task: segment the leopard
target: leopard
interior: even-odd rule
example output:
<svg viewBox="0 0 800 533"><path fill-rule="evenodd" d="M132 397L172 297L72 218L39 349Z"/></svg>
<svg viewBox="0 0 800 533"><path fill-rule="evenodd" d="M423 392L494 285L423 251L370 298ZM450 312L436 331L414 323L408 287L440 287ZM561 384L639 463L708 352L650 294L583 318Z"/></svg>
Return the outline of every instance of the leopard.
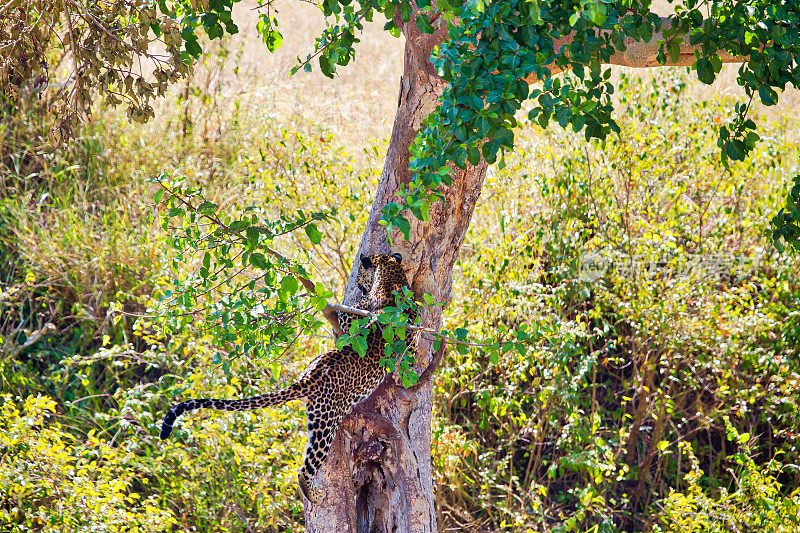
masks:
<svg viewBox="0 0 800 533"><path fill-rule="evenodd" d="M382 382L388 373L381 363L386 344L380 327L371 329L366 335L367 349L364 356L360 356L350 345L319 355L307 366L293 384L282 390L244 399L233 400L210 398L190 399L174 405L166 414L161 426L160 436L162 440L169 438L177 418L187 412L199 409L210 409L232 411L246 411L279 405L292 400L306 399L308 441L304 462L298 474L298 485L303 496L312 503L320 502L324 495L324 489L315 477L327 457L341 421L360 402L366 399ZM363 296L357 305L365 311L376 312L385 307L395 305L395 293L410 285L401 264L401 254L361 256L360 280ZM354 316L346 317L343 313L338 320L352 322Z"/></svg>

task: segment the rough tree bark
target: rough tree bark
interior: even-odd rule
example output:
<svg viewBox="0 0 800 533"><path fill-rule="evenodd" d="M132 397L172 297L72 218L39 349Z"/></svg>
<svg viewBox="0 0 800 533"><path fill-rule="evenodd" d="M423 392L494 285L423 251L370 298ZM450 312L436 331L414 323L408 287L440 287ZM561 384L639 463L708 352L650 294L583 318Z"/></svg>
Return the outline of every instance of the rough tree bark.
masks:
<svg viewBox="0 0 800 533"><path fill-rule="evenodd" d="M432 532L437 530L431 462L432 383L429 375L413 389L406 390L389 376L372 396L345 418L321 473L328 494L327 500L315 505L305 502L306 527L309 532L341 533ZM359 251L365 254L389 252L385 229L378 224L382 207L394 200L399 186L409 181L409 148L423 120L433 109L445 85L428 61L433 47L442 42L446 32L440 26L432 36L420 32L415 23L416 9L410 22L400 25L406 38L404 65L396 116L381 178ZM451 301L452 270L465 235L486 173L484 163L455 173L451 185L444 190L445 206L438 202L431 208L429 224L411 218L411 238L407 241L393 234L392 252L400 252L415 295L430 294L439 302ZM649 43L629 42L627 51L613 56L610 63L641 68L656 66L657 41L664 39L659 31ZM418 372L433 360L432 339L422 337L417 350ZM422 326L436 330L441 324L441 306L422 314ZM693 48L684 42L676 65L690 65L694 61ZM353 267L344 302L350 305L357 300ZM723 55L723 62L735 62L743 59ZM555 43L558 48L572 41L567 37Z"/></svg>

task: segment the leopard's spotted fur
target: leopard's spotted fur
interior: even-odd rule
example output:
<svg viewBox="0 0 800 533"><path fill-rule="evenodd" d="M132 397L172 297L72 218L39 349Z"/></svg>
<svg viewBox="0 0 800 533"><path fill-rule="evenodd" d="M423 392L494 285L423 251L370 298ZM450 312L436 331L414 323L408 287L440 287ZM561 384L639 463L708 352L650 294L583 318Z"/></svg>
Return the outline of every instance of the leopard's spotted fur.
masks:
<svg viewBox="0 0 800 533"><path fill-rule="evenodd" d="M356 286L362 291L362 297L353 307L364 310L369 310L370 304L370 299L369 292L374 280L375 268L370 259L362 254L356 280ZM351 325L354 319L363 319L364 317L350 313L338 311L337 317L340 327L344 333L348 333ZM390 256L396 259L398 263L402 261L402 257L399 253L395 253Z"/></svg>
<svg viewBox="0 0 800 533"><path fill-rule="evenodd" d="M203 408L233 411L251 410L280 404L292 400L305 398L307 402L307 422L309 439L304 464L298 475L300 488L307 499L313 502L320 501L324 491L313 483L314 477L327 456L341 419L360 401L369 396L385 377L386 372L380 365L386 343L379 328L368 333L366 355L362 358L349 346L320 355L303 371L296 382L284 390L241 400L203 399L193 399L177 404L168 411L162 424L160 437L165 440L171 433L175 420L185 412ZM372 276L372 282L359 304L360 308L373 312L393 304L395 299L392 293L408 286L408 281L400 263L402 258L397 254L362 257L362 266L365 270L365 276Z"/></svg>

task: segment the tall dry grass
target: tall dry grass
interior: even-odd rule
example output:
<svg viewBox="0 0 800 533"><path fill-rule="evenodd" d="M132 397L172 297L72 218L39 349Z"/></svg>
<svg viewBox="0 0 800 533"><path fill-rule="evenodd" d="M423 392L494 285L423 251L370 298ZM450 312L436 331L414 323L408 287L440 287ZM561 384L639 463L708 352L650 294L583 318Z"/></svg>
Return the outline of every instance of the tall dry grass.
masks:
<svg viewBox="0 0 800 533"><path fill-rule="evenodd" d="M319 8L307 3L282 1L275 4L284 41L282 47L271 55L255 30L258 19L257 2L249 0L236 5L233 19L239 27L239 34L232 37L226 46L233 51L241 51L236 72L229 68L215 74L222 87L223 95L231 102L237 99L248 103L256 116L263 115L314 123L332 131L351 152L357 153L377 139L385 139L389 136L396 108L397 92L402 71L403 40L391 36L382 30L384 22L378 19L366 26L362 41L357 47L356 61L341 69L333 80L326 78L316 68L310 73L301 71L290 77L290 69L297 64L297 57L304 58L313 50L314 40L325 25ZM206 75L201 66L196 75Z"/></svg>

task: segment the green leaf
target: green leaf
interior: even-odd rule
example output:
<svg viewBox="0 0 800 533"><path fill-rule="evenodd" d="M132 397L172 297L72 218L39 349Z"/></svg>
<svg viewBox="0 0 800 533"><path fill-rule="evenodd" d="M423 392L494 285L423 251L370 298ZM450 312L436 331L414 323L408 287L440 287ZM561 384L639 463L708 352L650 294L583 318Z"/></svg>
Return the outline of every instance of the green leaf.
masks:
<svg viewBox="0 0 800 533"><path fill-rule="evenodd" d="M367 346L367 342L365 338L361 336L357 336L352 339L352 346L355 351L362 357L366 356Z"/></svg>
<svg viewBox="0 0 800 533"><path fill-rule="evenodd" d="M336 346L337 350L341 350L347 345L351 342L352 337L349 334L345 333L337 339L336 340Z"/></svg>
<svg viewBox="0 0 800 533"><path fill-rule="evenodd" d="M400 230L405 238L409 240L410 232L410 223L403 215L399 215L395 222L397 226Z"/></svg>
<svg viewBox="0 0 800 533"><path fill-rule="evenodd" d="M205 201L197 207L197 211L204 212L210 211L211 212L215 211L218 205L214 203L209 201Z"/></svg>
<svg viewBox="0 0 800 533"><path fill-rule="evenodd" d="M758 92L762 103L767 106L772 106L778 103L778 95L772 88L765 84L763 84L758 88Z"/></svg>
<svg viewBox="0 0 800 533"><path fill-rule="evenodd" d="M472 145L468 150L467 155L467 159L471 165L476 166L480 163L481 157L480 148L479 150L478 145Z"/></svg>
<svg viewBox="0 0 800 533"><path fill-rule="evenodd" d="M420 13L417 17L415 22L420 31L426 34L430 34L434 33L434 28L430 23L427 16L424 14Z"/></svg>
<svg viewBox="0 0 800 533"><path fill-rule="evenodd" d="M265 255L261 253L257 252L249 255L249 263L257 268L264 269L268 269L268 264ZM287 279L295 279L295 286L297 283L297 279L292 277ZM283 281L282 284L283 287Z"/></svg>
<svg viewBox="0 0 800 533"><path fill-rule="evenodd" d="M256 227L251 226L246 229L246 236L247 246L249 250L254 250L258 245L260 237L260 233Z"/></svg>
<svg viewBox="0 0 800 533"><path fill-rule="evenodd" d="M604 4L600 3L593 3L589 5L588 13L588 17L595 25L600 26L604 26L606 19L606 9Z"/></svg>
<svg viewBox="0 0 800 533"><path fill-rule="evenodd" d="M316 224L311 223L305 226L305 231L311 242L316 245L320 244L322 236L317 227Z"/></svg>
<svg viewBox="0 0 800 533"><path fill-rule="evenodd" d="M277 49L281 47L283 42L283 36L279 31L272 28L267 33L264 39L268 49L273 54Z"/></svg>
<svg viewBox="0 0 800 533"><path fill-rule="evenodd" d="M195 59L199 58L202 53L202 49L198 42L196 36L193 40L189 40L185 41L185 48L188 53Z"/></svg>
<svg viewBox="0 0 800 533"><path fill-rule="evenodd" d="M530 19L533 25L538 26L544 25L544 21L541 17L541 7L538 0L525 0L529 3L530 13Z"/></svg>
<svg viewBox="0 0 800 533"><path fill-rule="evenodd" d="M698 78L702 83L710 85L714 82L716 76L714 70L712 63L706 58L702 58L697 61L695 66L698 74Z"/></svg>
<svg viewBox="0 0 800 533"><path fill-rule="evenodd" d="M281 299L285 301L288 297L293 296L297 291L299 286L297 278L291 275L286 275L281 280L279 292Z"/></svg>

